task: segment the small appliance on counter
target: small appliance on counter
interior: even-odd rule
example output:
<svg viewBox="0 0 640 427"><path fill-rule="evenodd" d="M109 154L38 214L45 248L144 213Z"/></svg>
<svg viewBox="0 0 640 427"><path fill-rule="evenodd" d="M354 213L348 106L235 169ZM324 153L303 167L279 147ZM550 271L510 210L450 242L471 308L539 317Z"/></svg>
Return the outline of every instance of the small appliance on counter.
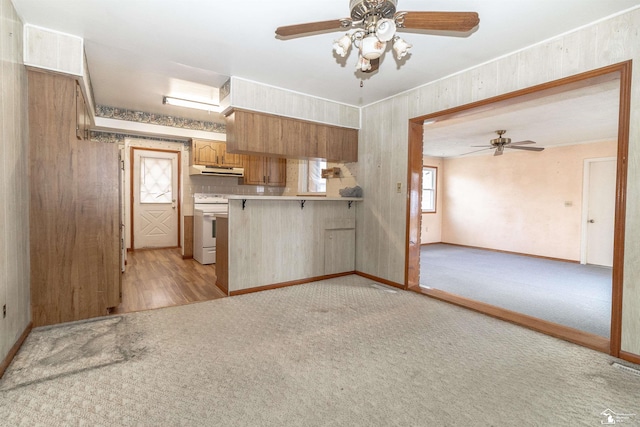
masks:
<svg viewBox="0 0 640 427"><path fill-rule="evenodd" d="M215 214L228 213L228 201L225 195L219 194L194 193L194 244L193 255L194 259L202 264L212 264L216 262L216 221Z"/></svg>

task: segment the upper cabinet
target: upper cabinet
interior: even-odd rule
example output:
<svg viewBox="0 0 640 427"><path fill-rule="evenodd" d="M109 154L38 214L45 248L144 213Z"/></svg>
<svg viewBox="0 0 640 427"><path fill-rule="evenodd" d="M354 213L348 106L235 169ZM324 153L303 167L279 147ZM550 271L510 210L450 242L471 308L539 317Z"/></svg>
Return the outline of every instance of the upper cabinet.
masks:
<svg viewBox="0 0 640 427"><path fill-rule="evenodd" d="M236 109L226 116L227 136L227 149L237 153L254 154L266 154L290 158L322 158L330 161L349 162L357 161L358 130L279 116Z"/></svg>
<svg viewBox="0 0 640 427"><path fill-rule="evenodd" d="M238 154L228 153L226 150L226 143L219 141L213 141L193 139L191 151L191 165L198 165L222 167L243 167L244 160L242 155Z"/></svg>
<svg viewBox="0 0 640 427"><path fill-rule="evenodd" d="M243 178L243 184L282 187L286 186L286 159L282 158L277 158L258 156L245 156L245 174Z"/></svg>

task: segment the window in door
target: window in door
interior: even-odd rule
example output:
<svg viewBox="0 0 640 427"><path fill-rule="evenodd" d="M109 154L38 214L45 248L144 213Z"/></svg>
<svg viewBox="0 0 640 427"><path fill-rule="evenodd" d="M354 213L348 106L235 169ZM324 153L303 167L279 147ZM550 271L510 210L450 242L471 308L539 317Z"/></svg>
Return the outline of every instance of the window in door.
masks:
<svg viewBox="0 0 640 427"><path fill-rule="evenodd" d="M140 166L140 199L141 203L171 203L173 199L172 192L172 160L167 158L141 157Z"/></svg>
<svg viewBox="0 0 640 427"><path fill-rule="evenodd" d="M437 168L435 167L423 166L422 175L422 212L431 213L436 212L436 190Z"/></svg>

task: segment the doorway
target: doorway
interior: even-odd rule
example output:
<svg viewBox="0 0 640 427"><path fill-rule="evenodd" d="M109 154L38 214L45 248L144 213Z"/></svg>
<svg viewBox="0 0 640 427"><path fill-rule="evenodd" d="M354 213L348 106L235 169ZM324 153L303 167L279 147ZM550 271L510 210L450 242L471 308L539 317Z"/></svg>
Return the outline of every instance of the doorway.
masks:
<svg viewBox="0 0 640 427"><path fill-rule="evenodd" d="M180 152L176 151L131 147L131 227L132 231L131 242L132 249L170 248L179 246L180 236L180 208L179 203L180 197Z"/></svg>
<svg viewBox="0 0 640 427"><path fill-rule="evenodd" d="M407 204L408 223L406 248L407 252L406 281L407 287L418 290L420 282L420 226L421 216L420 207L422 160L424 129L423 123L428 120L456 117L472 109L482 109L489 112L498 102L515 104L519 101L515 98L535 97L538 92L551 90L564 91L571 86L587 86L603 79L619 78L619 95L620 93L617 145L617 164L615 188L615 218L612 278L611 327L610 339L596 338L578 333L575 329L562 327L556 324L516 313L500 310L495 307L436 291L422 292L430 296L466 307L546 333L573 342L618 356L620 352L622 288L622 276L624 257L624 226L626 182L627 167L626 162L628 143L630 92L630 62L625 62L578 75L447 110L415 118L410 120L409 145L409 168L408 185L410 189Z"/></svg>

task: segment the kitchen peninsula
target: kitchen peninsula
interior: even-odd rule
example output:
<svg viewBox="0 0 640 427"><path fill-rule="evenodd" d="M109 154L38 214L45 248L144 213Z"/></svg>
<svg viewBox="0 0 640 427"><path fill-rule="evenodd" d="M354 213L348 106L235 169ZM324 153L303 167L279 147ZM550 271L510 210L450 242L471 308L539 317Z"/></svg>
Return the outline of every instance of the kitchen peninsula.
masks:
<svg viewBox="0 0 640 427"><path fill-rule="evenodd" d="M357 202L362 198L297 196L264 196L230 195L229 200L229 211L227 215L217 215L218 238L217 285L231 295L308 282L351 273L355 270L355 227Z"/></svg>

